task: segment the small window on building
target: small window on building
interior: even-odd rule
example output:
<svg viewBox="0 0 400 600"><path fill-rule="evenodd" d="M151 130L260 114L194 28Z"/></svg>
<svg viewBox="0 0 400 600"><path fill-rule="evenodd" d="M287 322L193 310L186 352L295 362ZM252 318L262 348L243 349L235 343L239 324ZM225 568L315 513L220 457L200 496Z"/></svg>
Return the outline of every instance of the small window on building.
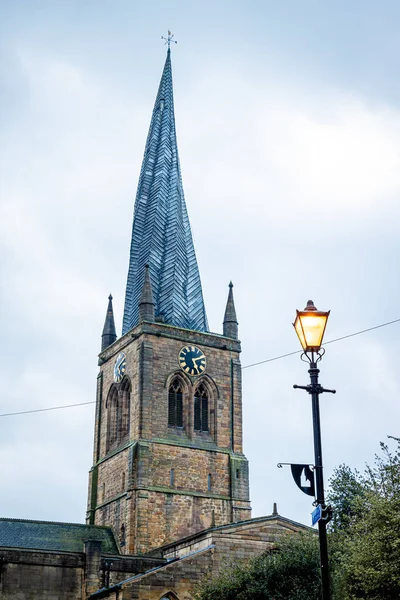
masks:
<svg viewBox="0 0 400 600"><path fill-rule="evenodd" d="M176 427L183 428L183 396L181 384L179 380L175 379L172 383L169 389L168 400L168 427Z"/></svg>
<svg viewBox="0 0 400 600"><path fill-rule="evenodd" d="M239 479L240 479L240 471L238 468L236 471L236 478Z"/></svg>
<svg viewBox="0 0 400 600"><path fill-rule="evenodd" d="M175 481L175 473L173 467L170 471L170 486L173 487L174 487Z"/></svg>
<svg viewBox="0 0 400 600"><path fill-rule="evenodd" d="M102 486L102 500L104 503L105 497L105 483L103 483Z"/></svg>
<svg viewBox="0 0 400 600"><path fill-rule="evenodd" d="M175 593L170 592L169 593L163 596L160 600L178 600L178 598Z"/></svg>
<svg viewBox="0 0 400 600"><path fill-rule="evenodd" d="M212 478L211 474L208 474L208 491L211 491L212 485Z"/></svg>
<svg viewBox="0 0 400 600"><path fill-rule="evenodd" d="M121 547L125 546L126 541L126 537L125 526L124 524L121 525L120 534L120 545Z"/></svg>
<svg viewBox="0 0 400 600"><path fill-rule="evenodd" d="M125 489L125 472L123 472L122 475L121 486L123 492Z"/></svg>
<svg viewBox="0 0 400 600"><path fill-rule="evenodd" d="M208 414L208 392L206 387L202 384L200 384L195 393L194 400L194 430L207 432L209 431Z"/></svg>

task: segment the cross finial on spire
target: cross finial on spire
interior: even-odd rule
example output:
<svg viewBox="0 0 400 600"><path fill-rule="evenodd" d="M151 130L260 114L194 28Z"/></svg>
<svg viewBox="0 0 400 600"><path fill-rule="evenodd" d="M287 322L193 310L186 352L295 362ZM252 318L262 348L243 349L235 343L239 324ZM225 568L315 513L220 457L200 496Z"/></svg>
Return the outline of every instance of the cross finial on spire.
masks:
<svg viewBox="0 0 400 600"><path fill-rule="evenodd" d="M177 42L178 41L174 40L173 41L174 35L169 29L168 31L168 35L167 37L161 36L161 39L165 40L165 44L164 45L168 44L168 49L170 49L171 42L177 44Z"/></svg>

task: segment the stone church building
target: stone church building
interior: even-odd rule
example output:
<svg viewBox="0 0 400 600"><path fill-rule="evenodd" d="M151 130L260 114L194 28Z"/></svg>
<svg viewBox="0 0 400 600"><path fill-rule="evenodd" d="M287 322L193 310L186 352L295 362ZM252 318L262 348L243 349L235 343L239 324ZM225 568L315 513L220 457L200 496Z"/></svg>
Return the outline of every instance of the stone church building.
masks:
<svg viewBox="0 0 400 600"><path fill-rule="evenodd" d="M110 295L102 337L97 390L93 460L89 481L86 525L0 518L0 598L6 600L85 600L98 598L152 600L189 600L198 581L206 574L215 574L224 562L245 558L269 548L282 533L298 531L305 527L278 515L276 508L270 516L251 519L248 461L243 453L241 367L237 320L231 283L224 316L222 333L209 332L200 279L183 190L176 138L170 48L167 55L152 115L136 197L126 291L122 336L117 338Z"/></svg>

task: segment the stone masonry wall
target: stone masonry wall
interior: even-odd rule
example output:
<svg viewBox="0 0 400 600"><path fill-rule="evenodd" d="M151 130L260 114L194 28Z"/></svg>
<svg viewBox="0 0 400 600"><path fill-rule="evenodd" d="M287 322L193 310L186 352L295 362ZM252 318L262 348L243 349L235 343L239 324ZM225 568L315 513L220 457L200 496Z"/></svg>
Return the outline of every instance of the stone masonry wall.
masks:
<svg viewBox="0 0 400 600"><path fill-rule="evenodd" d="M65 600L83 600L84 576L84 561L83 556L63 553L56 553L22 550L1 550L1 556L4 561L1 568L0 589L0 599L5 600Z"/></svg>
<svg viewBox="0 0 400 600"><path fill-rule="evenodd" d="M126 374L130 379L132 387L131 398L131 422L130 439L140 439L168 438L171 434L167 420L167 394L166 385L174 373L182 373L188 384L189 401L202 378L190 377L179 369L178 355L181 348L189 344L196 344L207 356L207 365L205 376L209 380L210 390L214 396L215 426L213 440L219 448L232 449L232 436L235 452L242 453L241 378L239 357L240 343L220 336L175 328L163 325L146 323L139 326L109 347L101 356L102 386L101 400L102 405L101 422L98 428L100 435L100 458L106 455L107 412L106 405L108 393L113 383L113 369L116 357L122 350L126 356ZM185 433L190 440L197 436L193 429L191 421ZM232 423L232 412L235 419Z"/></svg>
<svg viewBox="0 0 400 600"><path fill-rule="evenodd" d="M149 551L169 542L183 538L193 533L201 531L210 527L215 523L219 524L231 522L231 500L222 500L205 497L190 496L182 494L173 494L145 491L137 492L137 500L136 504L138 523L138 528L135 552L140 554Z"/></svg>
<svg viewBox="0 0 400 600"><path fill-rule="evenodd" d="M213 451L206 451L193 448L174 446L152 443L150 447L149 465L144 478L147 486L169 488L173 490L182 490L196 492L211 496L212 494L230 497L229 454ZM171 468L174 468L174 481L171 486ZM210 486L208 485L210 473L211 477Z"/></svg>
<svg viewBox="0 0 400 600"><path fill-rule="evenodd" d="M206 574L212 570L213 549L210 548L192 557L187 557L181 561L170 563L148 575L144 575L129 583L123 584L121 588L117 591L111 590L107 596L108 600L159 600L163 597L176 598L180 600L193 600L193 589Z"/></svg>
<svg viewBox="0 0 400 600"><path fill-rule="evenodd" d="M275 519L270 519L265 523L257 523L256 521L252 527L239 525L237 528L222 529L218 531L212 532L211 540L215 545L215 550L213 560L213 572L217 573L222 567L228 563L234 563L238 560L245 560L255 556L273 547L276 542L284 535L296 533L309 529L304 526L298 526L284 522L278 517Z"/></svg>
<svg viewBox="0 0 400 600"><path fill-rule="evenodd" d="M126 449L121 452L109 458L110 459L99 464L98 469L98 506L126 492L128 484L129 472L129 465L128 461L129 455L129 450Z"/></svg>
<svg viewBox="0 0 400 600"><path fill-rule="evenodd" d="M104 586L104 560L111 564L110 586L135 575L140 574L164 564L167 560L159 558L107 556L101 556L101 543L87 541L84 553L74 553L26 550L27 549L0 549L0 600L86 600L89 595Z"/></svg>
<svg viewBox="0 0 400 600"><path fill-rule="evenodd" d="M93 468L88 517L97 524L111 525L118 539L126 542L120 547L123 553L145 552L155 547L211 526L249 518L248 463L242 452L242 412L240 356L240 342L212 334L185 330L157 323L142 323L104 351L100 356L101 374L97 391L95 438L98 459ZM126 356L126 375L131 383L130 406L130 435L120 448L107 453L107 428L108 410L107 399L114 384L113 371L116 358L122 350ZM168 427L168 390L170 382L178 375L184 387L184 427ZM190 377L180 369L178 358L181 347L195 344L206 354L207 364L205 373L199 377ZM201 381L207 387L209 399L209 432L194 431L194 393Z"/></svg>

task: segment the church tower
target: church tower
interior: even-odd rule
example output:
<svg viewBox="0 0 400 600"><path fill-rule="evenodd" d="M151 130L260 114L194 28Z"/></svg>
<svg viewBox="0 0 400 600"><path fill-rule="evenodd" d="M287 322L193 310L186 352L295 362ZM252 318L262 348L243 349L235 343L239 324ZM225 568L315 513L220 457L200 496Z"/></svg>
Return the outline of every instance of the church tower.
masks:
<svg viewBox="0 0 400 600"><path fill-rule="evenodd" d="M245 520L251 517L247 461L242 450L242 407L240 347L232 287L230 283L222 334L209 333L200 279L183 191L176 137L170 49L167 56L153 112L136 196L123 322L122 337L116 338L111 295L109 300L102 337L102 350L99 357L94 445L94 463L89 475L88 523L112 526L124 554L141 554L209 527Z"/></svg>

